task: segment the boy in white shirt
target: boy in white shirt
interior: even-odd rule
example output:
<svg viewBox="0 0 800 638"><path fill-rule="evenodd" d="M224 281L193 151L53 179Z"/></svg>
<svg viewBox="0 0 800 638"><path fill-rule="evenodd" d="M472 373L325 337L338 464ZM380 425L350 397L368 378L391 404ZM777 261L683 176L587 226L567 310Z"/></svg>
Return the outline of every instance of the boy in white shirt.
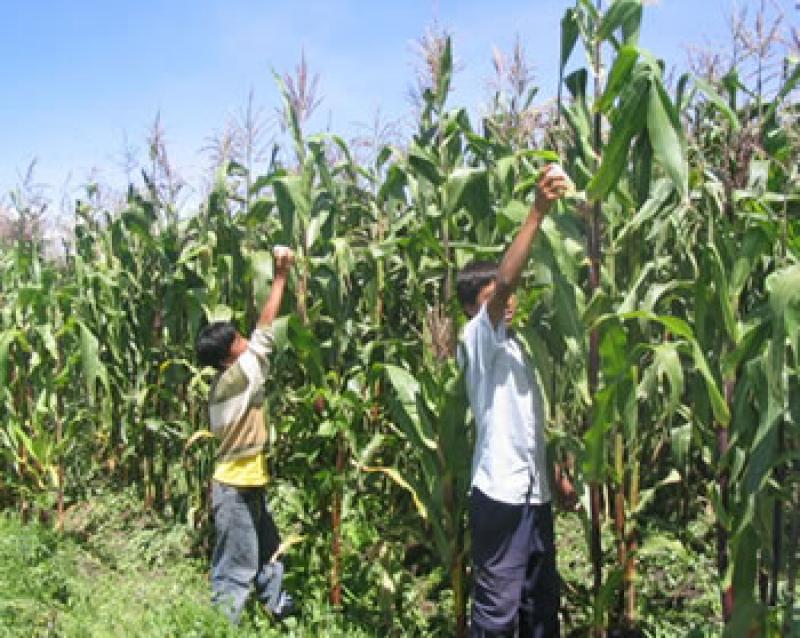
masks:
<svg viewBox="0 0 800 638"><path fill-rule="evenodd" d="M533 365L508 328L516 306L515 292L530 255L531 245L546 214L568 187L568 179L558 166L548 165L538 183L535 201L527 218L499 263L473 262L460 271L457 277L457 294L469 321L464 329L459 352L460 364L464 367L467 392L476 424L476 439L473 460L469 514L471 531L474 587L470 634L475 638L514 636L544 638L560 635L558 615L560 582L556 567L551 494L548 479L544 431L545 421L543 400Z"/></svg>

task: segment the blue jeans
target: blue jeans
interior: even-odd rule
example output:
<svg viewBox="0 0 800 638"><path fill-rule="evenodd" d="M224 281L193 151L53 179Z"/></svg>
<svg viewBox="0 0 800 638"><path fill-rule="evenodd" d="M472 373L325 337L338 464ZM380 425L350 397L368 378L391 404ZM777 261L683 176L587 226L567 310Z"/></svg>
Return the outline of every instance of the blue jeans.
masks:
<svg viewBox="0 0 800 638"><path fill-rule="evenodd" d="M505 637L534 638L555 638L560 636L558 613L560 593L560 581L556 566L553 518L550 504L536 505L529 504L519 505L506 504L491 499L474 487L471 494L469 506L474 582L471 635L475 638Z"/></svg>
<svg viewBox="0 0 800 638"><path fill-rule="evenodd" d="M211 568L212 601L221 608L233 623L238 623L253 583L258 596L272 610L278 609L281 601L282 563L270 561L280 542L279 534L267 505L264 487L235 487L212 481L212 504L216 538Z"/></svg>

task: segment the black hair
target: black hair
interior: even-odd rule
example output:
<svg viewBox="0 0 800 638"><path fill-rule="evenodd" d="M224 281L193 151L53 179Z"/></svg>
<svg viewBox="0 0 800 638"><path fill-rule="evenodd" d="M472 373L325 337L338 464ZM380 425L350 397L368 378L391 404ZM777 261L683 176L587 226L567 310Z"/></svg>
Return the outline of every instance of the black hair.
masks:
<svg viewBox="0 0 800 638"><path fill-rule="evenodd" d="M496 279L498 266L497 262L476 260L471 262L459 271L456 277L456 290L458 298L462 308L475 304L479 293L482 288Z"/></svg>
<svg viewBox="0 0 800 638"><path fill-rule="evenodd" d="M237 330L231 322L217 321L205 326L200 330L196 342L196 353L199 363L204 366L211 366L219 370L223 369L223 363L230 353L230 349L237 335Z"/></svg>

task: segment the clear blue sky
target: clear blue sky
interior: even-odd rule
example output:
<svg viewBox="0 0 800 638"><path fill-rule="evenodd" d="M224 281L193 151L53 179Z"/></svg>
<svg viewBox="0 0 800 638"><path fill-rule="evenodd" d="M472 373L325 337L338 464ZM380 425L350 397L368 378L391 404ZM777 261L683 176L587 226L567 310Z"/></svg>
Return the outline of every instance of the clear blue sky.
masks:
<svg viewBox="0 0 800 638"><path fill-rule="evenodd" d="M320 92L324 100L310 128L329 128L347 138L358 124L370 121L378 108L387 120L409 114L407 94L414 77L412 43L434 22L453 33L455 54L461 68L454 81L455 91L449 103L476 109L486 100L493 45L509 52L518 33L537 72L537 82L546 96L555 92L560 20L572 0L309 0L305 1L243 0L140 0L136 2L100 0L4 0L0 63L0 198L12 188L31 159L38 158L37 181L49 184L54 200L69 175L72 188L83 182L93 167L101 168L100 177L120 187L125 178L119 165L124 135L144 154L144 138L156 112L160 110L170 153L179 170L192 182L208 163L200 152L208 137L244 106L252 87L257 105L272 112L279 102L271 70L291 71L304 49L310 68L320 74ZM646 9L642 44L671 65L685 66L687 44L728 46L727 23L733 0L661 0ZM800 14L793 0L777 0L789 24L797 24ZM738 0L739 5L756 5L759 0Z"/></svg>

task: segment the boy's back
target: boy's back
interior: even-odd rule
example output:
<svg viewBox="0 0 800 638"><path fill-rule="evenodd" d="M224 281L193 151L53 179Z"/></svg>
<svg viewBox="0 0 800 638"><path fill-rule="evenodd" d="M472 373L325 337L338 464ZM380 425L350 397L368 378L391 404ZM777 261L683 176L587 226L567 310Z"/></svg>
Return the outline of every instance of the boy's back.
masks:
<svg viewBox="0 0 800 638"><path fill-rule="evenodd" d="M236 361L219 375L213 384L209 396L209 417L212 431L219 441L214 479L230 485L262 485L267 481L262 452L267 439L263 410L264 396L264 384L269 371L269 356L273 348L272 328L266 327L253 330L246 350ZM259 468L249 479L243 481L241 464L250 457Z"/></svg>
<svg viewBox="0 0 800 638"><path fill-rule="evenodd" d="M472 484L494 500L511 503L543 503L551 500L546 468L545 416L542 396L533 367L518 341L510 335L503 321L493 328L485 307L465 325L462 340L466 361L465 373L467 392L476 422L476 440L473 458L473 471Z"/></svg>

